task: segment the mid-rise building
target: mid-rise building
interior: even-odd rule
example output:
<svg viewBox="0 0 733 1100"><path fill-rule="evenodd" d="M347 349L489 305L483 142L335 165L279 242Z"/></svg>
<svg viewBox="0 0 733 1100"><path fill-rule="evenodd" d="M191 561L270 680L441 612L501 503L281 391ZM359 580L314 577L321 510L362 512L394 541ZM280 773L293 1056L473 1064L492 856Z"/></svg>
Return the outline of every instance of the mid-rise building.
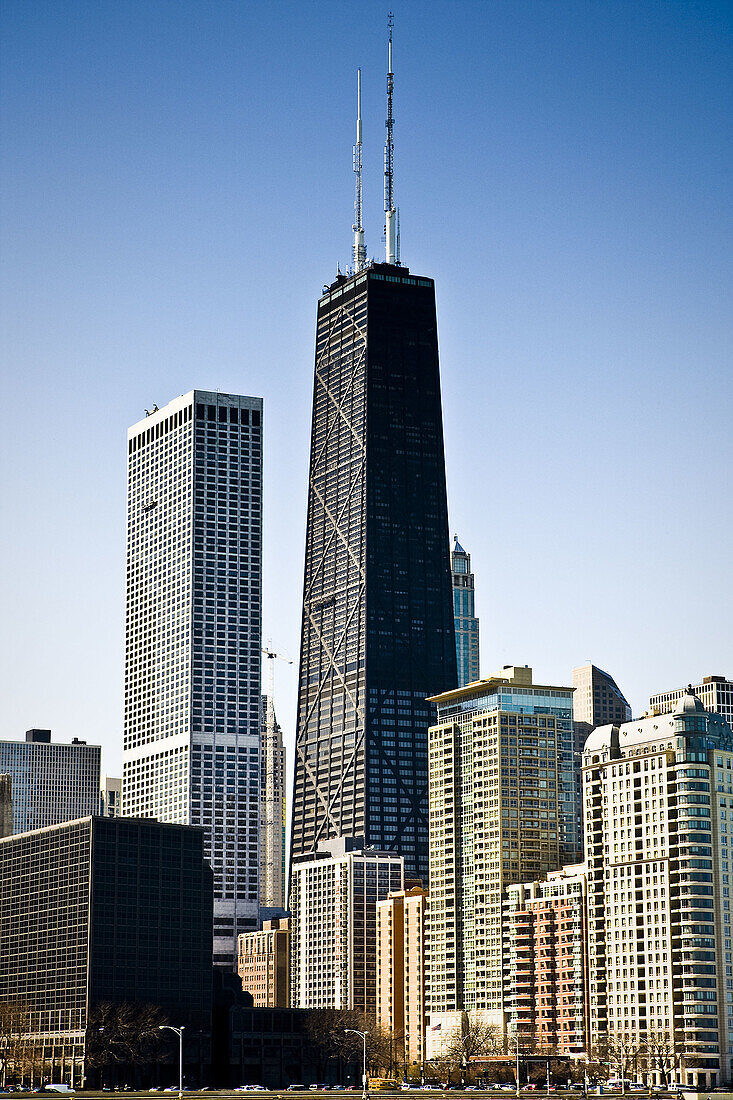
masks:
<svg viewBox="0 0 733 1100"><path fill-rule="evenodd" d="M722 676L712 675L703 678L700 682L691 685L687 688L681 688L656 694L650 698L650 713L657 715L674 712L680 700L690 690L699 698L706 710L722 715L726 722L733 728L733 682Z"/></svg>
<svg viewBox="0 0 733 1100"><path fill-rule="evenodd" d="M427 978L429 1022L427 1057L432 1057L459 1022L461 1012L480 1012L487 1022L503 1027L502 893L509 884L537 878L561 865L566 850L574 851L576 806L569 739L572 743L572 688L534 684L530 667L507 667L495 676L431 699L438 709L437 724L429 730L430 793L430 886Z"/></svg>
<svg viewBox="0 0 733 1100"><path fill-rule="evenodd" d="M113 817L119 816L121 811L121 794L122 780L118 777L105 776L100 793L100 812L102 816Z"/></svg>
<svg viewBox="0 0 733 1100"><path fill-rule="evenodd" d="M11 835L13 830L12 777L8 774L0 774L0 838Z"/></svg>
<svg viewBox="0 0 733 1100"><path fill-rule="evenodd" d="M260 907L277 909L285 907L285 753L282 731L275 714L273 699L269 694L262 697L261 748L260 864Z"/></svg>
<svg viewBox="0 0 733 1100"><path fill-rule="evenodd" d="M401 1063L404 1075L412 1067L422 1067L425 1059L426 1012L425 997L425 924L427 892L418 886L390 894L386 900L377 902L377 957L376 1016L377 1024L393 1036L396 1046L396 1060Z"/></svg>
<svg viewBox="0 0 733 1100"><path fill-rule="evenodd" d="M261 931L240 934L238 941L238 963L237 970L244 990L252 995L255 1007L288 1008L290 1003L289 957L290 951L290 928L288 918L264 921Z"/></svg>
<svg viewBox="0 0 733 1100"><path fill-rule="evenodd" d="M560 1056L575 1058L588 1053L588 1016L586 878L584 865L576 865L549 873L544 879L508 886L503 906L504 1005L508 1032L527 1050L551 1051Z"/></svg>
<svg viewBox="0 0 733 1100"><path fill-rule="evenodd" d="M366 846L363 838L342 837L322 842L316 852L293 858L290 896L291 920L291 1006L303 1008L343 1008L374 1015L376 1010L376 909L378 901L404 888L404 858L393 852L381 851Z"/></svg>
<svg viewBox="0 0 733 1100"><path fill-rule="evenodd" d="M197 1062L204 1052L198 1036L210 1034L212 946L212 872L204 859L202 831L154 822L96 816L0 839L0 1002L23 1005L25 1057L36 1066L38 1076L80 1087L84 1084L89 1040L99 1048L100 1015L104 1007L131 1003L156 1006L190 1034L186 1057ZM5 1066L10 1075L18 1068Z"/></svg>
<svg viewBox="0 0 733 1100"><path fill-rule="evenodd" d="M122 814L203 827L206 854L214 873L214 964L235 969L237 934L257 928L259 888L262 452L262 399L195 390L152 412L128 431L128 505L125 689Z"/></svg>
<svg viewBox="0 0 733 1100"><path fill-rule="evenodd" d="M666 1042L677 1083L702 1090L730 1080L733 1001L730 988L733 959L729 881L733 868L733 732L720 715L707 711L694 694L682 696L673 713L597 728L586 741L583 758L589 929L589 998L591 1041L594 1046L621 1034L633 1034L641 1044L658 1050Z"/></svg>
<svg viewBox="0 0 733 1100"><path fill-rule="evenodd" d="M479 679L479 621L475 614L475 600L474 575L471 571L471 556L460 544L455 535L451 557L451 565L457 661L458 686L462 687Z"/></svg>
<svg viewBox="0 0 733 1100"><path fill-rule="evenodd" d="M75 738L69 744L51 743L51 730L31 729L26 732L25 741L0 741L0 773L10 774L12 787L14 832L18 833L57 824L99 812L101 747Z"/></svg>

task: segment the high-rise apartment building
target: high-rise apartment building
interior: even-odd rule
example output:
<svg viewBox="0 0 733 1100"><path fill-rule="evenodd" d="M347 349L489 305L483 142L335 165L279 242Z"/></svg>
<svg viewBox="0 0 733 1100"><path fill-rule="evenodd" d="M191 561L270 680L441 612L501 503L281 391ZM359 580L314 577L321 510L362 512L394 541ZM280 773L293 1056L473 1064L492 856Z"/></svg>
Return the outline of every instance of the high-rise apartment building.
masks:
<svg viewBox="0 0 733 1100"><path fill-rule="evenodd" d="M100 793L100 810L101 816L112 817L119 816L121 811L121 797L122 781L120 777L105 776Z"/></svg>
<svg viewBox="0 0 733 1100"><path fill-rule="evenodd" d="M586 878L584 865L578 865L551 872L543 879L508 886L503 906L504 1002L507 1031L527 1050L552 1051L561 1056L576 1058L588 1052L588 1006Z"/></svg>
<svg viewBox="0 0 733 1100"><path fill-rule="evenodd" d="M471 570L470 554L463 549L455 535L451 558L451 563L457 660L458 687L464 686L479 679L479 620L475 616L474 576Z"/></svg>
<svg viewBox="0 0 733 1100"><path fill-rule="evenodd" d="M342 837L321 842L317 851L305 856L297 856L292 860L290 902L291 914L291 1006L303 1008L336 1008L351 1009L373 1015L376 1010L376 903L404 887L404 858L394 853L366 847L363 838Z"/></svg>
<svg viewBox="0 0 733 1100"><path fill-rule="evenodd" d="M255 1007L287 1008L290 1004L290 977L289 964L290 942L290 923L288 918L264 921L261 931L240 934L238 941L238 961L237 970L244 990L252 995Z"/></svg>
<svg viewBox="0 0 733 1100"><path fill-rule="evenodd" d="M37 1077L82 1087L90 1044L100 1047L99 1026L106 1005L155 1005L187 1030L185 1061L197 1063L204 1057L204 1043L211 1026L212 905L211 871L203 856L202 831L148 821L96 816L0 839L0 1003L20 1005L25 1009L23 1066L4 1065L8 1074L26 1073L31 1064Z"/></svg>
<svg viewBox="0 0 733 1100"><path fill-rule="evenodd" d="M101 747L74 738L70 744L51 743L51 730L32 729L27 731L25 741L0 741L0 772L11 776L14 832L18 833L57 824L99 812Z"/></svg>
<svg viewBox="0 0 733 1100"><path fill-rule="evenodd" d="M706 710L722 715L726 722L733 728L733 682L722 676L712 675L703 678L701 682L690 685L690 688L681 688L653 695L650 699L650 712L656 715L674 712L681 698L690 690L699 698Z"/></svg>
<svg viewBox="0 0 733 1100"><path fill-rule="evenodd" d="M418 1067L418 1073L425 1062L426 1010L425 993L425 923L428 892L417 886L389 895L387 899L377 903L376 1023L393 1036L396 1045L395 1056L405 1074L412 1067Z"/></svg>
<svg viewBox="0 0 733 1100"><path fill-rule="evenodd" d="M706 711L698 697L686 693L672 713L597 728L586 741L583 758L589 929L589 1006L592 1044L602 1044L606 1038L629 1033L654 1052L666 1044L677 1083L703 1090L730 1079L733 1027L733 998L729 993L733 963L729 880L733 865L733 732L720 715Z"/></svg>
<svg viewBox="0 0 733 1100"><path fill-rule="evenodd" d="M261 796L260 819L260 877L259 898L261 907L281 909L285 906L285 752L281 728L276 718L272 696L266 695L262 697L261 740Z"/></svg>
<svg viewBox="0 0 733 1100"><path fill-rule="evenodd" d="M339 276L320 299L318 307L296 745L292 841L293 856L309 853L321 840L340 835L364 836L370 845L404 854L408 868L427 879L427 695L456 685L455 635L452 603L434 283L394 264L375 264L351 277Z"/></svg>
<svg viewBox="0 0 733 1100"><path fill-rule="evenodd" d="M587 732L600 725L630 721L632 716L631 708L612 677L595 665L589 663L572 670L572 681L574 689L573 702L573 719L576 724L584 723L588 728Z"/></svg>
<svg viewBox="0 0 733 1100"><path fill-rule="evenodd" d="M572 759L566 745L572 740L572 688L533 684L532 669L507 666L497 675L432 699L438 709L437 724L429 730L430 791L430 886L427 978L429 1022L427 1057L432 1057L458 1023L462 1012L480 1012L488 1022L503 1026L502 893L507 885L538 877L561 866L567 849L573 850L575 804Z"/></svg>
<svg viewBox="0 0 733 1100"><path fill-rule="evenodd" d="M206 853L214 872L214 964L235 968L237 934L257 927L259 877L261 600L262 399L195 390L154 411L128 431L128 514L125 691L122 814L203 827Z"/></svg>
<svg viewBox="0 0 733 1100"><path fill-rule="evenodd" d="M12 778L8 773L0 775L0 838L11 835L13 830Z"/></svg>

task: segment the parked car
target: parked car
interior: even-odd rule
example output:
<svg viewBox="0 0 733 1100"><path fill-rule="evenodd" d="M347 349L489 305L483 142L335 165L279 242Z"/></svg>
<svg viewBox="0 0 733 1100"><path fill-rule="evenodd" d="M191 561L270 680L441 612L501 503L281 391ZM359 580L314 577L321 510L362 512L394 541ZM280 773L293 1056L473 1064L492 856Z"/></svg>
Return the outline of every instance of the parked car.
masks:
<svg viewBox="0 0 733 1100"><path fill-rule="evenodd" d="M306 1091L306 1086L303 1084L291 1084L287 1086L286 1091Z"/></svg>

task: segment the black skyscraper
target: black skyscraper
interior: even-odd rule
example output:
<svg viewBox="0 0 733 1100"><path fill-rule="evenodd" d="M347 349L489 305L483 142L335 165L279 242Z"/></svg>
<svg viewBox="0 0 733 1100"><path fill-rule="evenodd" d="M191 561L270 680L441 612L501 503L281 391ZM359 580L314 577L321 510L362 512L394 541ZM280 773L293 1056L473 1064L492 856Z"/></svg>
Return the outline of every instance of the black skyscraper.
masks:
<svg viewBox="0 0 733 1100"><path fill-rule="evenodd" d="M404 853L407 868L427 879L428 795L427 738L429 711L425 696L456 686L457 680L448 532L434 283L394 264L375 264L349 278L340 276L320 300L318 308L293 814L292 855L312 852L319 841L335 835L364 836L371 845Z"/></svg>

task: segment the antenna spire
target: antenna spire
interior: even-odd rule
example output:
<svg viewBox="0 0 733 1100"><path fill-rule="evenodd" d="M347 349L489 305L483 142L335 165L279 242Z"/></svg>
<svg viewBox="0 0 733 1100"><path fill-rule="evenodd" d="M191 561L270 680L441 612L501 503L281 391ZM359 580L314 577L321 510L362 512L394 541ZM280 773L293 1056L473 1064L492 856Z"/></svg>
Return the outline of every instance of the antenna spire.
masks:
<svg viewBox="0 0 733 1100"><path fill-rule="evenodd" d="M366 265L366 251L364 233L362 221L362 130L361 107L361 70L357 69L357 108L356 143L353 148L353 169L356 177L355 181L354 224L353 262L355 273L363 270Z"/></svg>
<svg viewBox="0 0 733 1100"><path fill-rule="evenodd" d="M391 264L399 263L398 215L394 203L394 151L393 128L394 124L393 107L394 76L392 68L392 29L394 24L393 13L390 11L388 19L389 36L388 55L386 136L384 157L385 165L384 205L385 216L386 263Z"/></svg>

